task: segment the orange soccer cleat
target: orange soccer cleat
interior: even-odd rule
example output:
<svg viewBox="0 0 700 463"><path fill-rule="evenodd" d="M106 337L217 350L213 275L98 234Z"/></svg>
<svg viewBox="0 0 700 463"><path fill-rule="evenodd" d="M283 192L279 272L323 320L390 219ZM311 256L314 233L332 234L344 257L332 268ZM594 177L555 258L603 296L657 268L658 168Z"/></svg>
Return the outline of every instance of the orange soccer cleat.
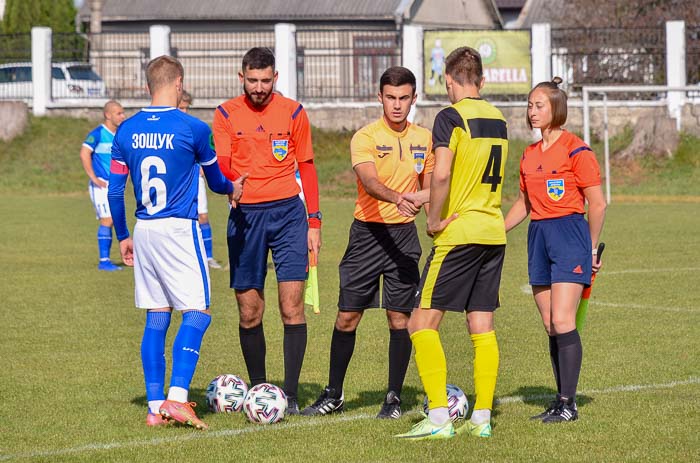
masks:
<svg viewBox="0 0 700 463"><path fill-rule="evenodd" d="M160 407L160 413L164 419L172 419L176 421L196 428L202 430L208 429L208 426L201 420L197 417L192 407L196 406L196 403L192 402L183 403L170 400L166 400Z"/></svg>

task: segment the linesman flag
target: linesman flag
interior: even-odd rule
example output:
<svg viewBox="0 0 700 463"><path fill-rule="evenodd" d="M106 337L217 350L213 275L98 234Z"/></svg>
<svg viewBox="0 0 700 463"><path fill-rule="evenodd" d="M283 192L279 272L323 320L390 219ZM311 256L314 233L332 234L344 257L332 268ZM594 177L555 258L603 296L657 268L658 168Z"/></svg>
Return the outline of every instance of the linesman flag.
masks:
<svg viewBox="0 0 700 463"><path fill-rule="evenodd" d="M316 315L320 313L319 293L318 285L317 262L316 252L310 251L309 256L309 260L308 277L306 282L304 298L304 303L313 307L313 311Z"/></svg>
<svg viewBox="0 0 700 463"><path fill-rule="evenodd" d="M598 274L593 272L590 286L584 289L577 309L576 318L576 327L579 332L582 331L585 325L591 291L597 275ZM606 244L601 242L597 249L596 257L597 263L599 263Z"/></svg>

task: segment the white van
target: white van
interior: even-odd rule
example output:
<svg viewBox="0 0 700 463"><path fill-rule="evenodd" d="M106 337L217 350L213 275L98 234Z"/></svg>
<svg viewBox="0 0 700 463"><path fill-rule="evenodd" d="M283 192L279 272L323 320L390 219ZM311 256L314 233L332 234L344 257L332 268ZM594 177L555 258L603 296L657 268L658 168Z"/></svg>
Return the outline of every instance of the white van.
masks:
<svg viewBox="0 0 700 463"><path fill-rule="evenodd" d="M105 85L102 79L92 68L90 64L78 62L61 62L52 64L52 98L56 99L73 98L106 98L107 94ZM32 68L30 62L0 64L0 99L31 99L33 94L32 79Z"/></svg>

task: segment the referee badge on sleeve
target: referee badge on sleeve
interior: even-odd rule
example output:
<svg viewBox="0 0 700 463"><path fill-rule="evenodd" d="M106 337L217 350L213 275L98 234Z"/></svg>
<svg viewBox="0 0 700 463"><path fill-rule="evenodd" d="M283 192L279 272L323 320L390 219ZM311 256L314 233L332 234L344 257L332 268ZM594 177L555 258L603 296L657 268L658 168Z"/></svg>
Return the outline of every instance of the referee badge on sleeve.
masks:
<svg viewBox="0 0 700 463"><path fill-rule="evenodd" d="M288 140L284 139L280 140L276 140L272 139L272 153L275 158L276 159L281 162L285 159L288 153Z"/></svg>
<svg viewBox="0 0 700 463"><path fill-rule="evenodd" d="M414 161L414 167L417 174L421 174L423 172L425 165L425 153L423 152L415 152L413 153Z"/></svg>
<svg viewBox="0 0 700 463"><path fill-rule="evenodd" d="M563 179L550 179L546 181L547 193L550 198L555 201L559 201L564 195L565 191L565 184Z"/></svg>

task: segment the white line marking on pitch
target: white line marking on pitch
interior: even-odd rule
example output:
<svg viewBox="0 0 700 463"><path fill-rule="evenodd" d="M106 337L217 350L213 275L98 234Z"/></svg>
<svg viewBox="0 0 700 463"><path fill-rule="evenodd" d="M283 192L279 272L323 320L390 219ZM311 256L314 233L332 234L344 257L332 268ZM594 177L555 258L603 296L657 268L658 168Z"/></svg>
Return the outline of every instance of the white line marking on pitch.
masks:
<svg viewBox="0 0 700 463"><path fill-rule="evenodd" d="M649 390L667 389L685 385L700 384L700 377L690 377L688 380L674 381L667 383L640 385L625 385L601 389L594 389L577 391L577 394L581 395L585 394L589 395L594 394L605 394L625 392L635 392ZM496 399L496 403L501 404L523 402L551 398L551 394L546 395L521 396L513 396Z"/></svg>
<svg viewBox="0 0 700 463"><path fill-rule="evenodd" d="M633 309L654 310L681 313L700 313L700 310L682 307L667 307L651 305L645 305L629 303L618 303L606 302L594 300L590 300L589 304L594 305L611 307L616 308L628 308ZM530 285L522 285L520 289L522 293L532 295L532 290Z"/></svg>
<svg viewBox="0 0 700 463"><path fill-rule="evenodd" d="M603 276L606 275L631 274L642 273L654 273L677 272L700 271L700 267L686 267L684 268L660 268L636 269L620 270L614 271L602 270L600 274Z"/></svg>
<svg viewBox="0 0 700 463"><path fill-rule="evenodd" d="M671 312L694 313L700 313L700 311L695 309L686 308L680 307L663 307L651 305L645 305L626 303L616 303L602 302L591 300L588 304L603 306L618 308L628 308L650 310L657 310Z"/></svg>
<svg viewBox="0 0 700 463"><path fill-rule="evenodd" d="M374 415L364 414L348 416L315 418L294 423L283 423L270 426L260 425L254 425L244 428L205 432L198 431L178 436L102 444L97 443L71 448L10 455L0 455L0 461L23 458L35 458L67 455L95 451L140 447L183 442L200 439L207 439L240 435L244 434L315 426L324 424L346 422L372 418Z"/></svg>
<svg viewBox="0 0 700 463"><path fill-rule="evenodd" d="M271 426L251 426L245 428L206 432L191 432L185 435L177 436L101 444L97 443L78 447L54 450L32 452L10 455L0 455L0 461L5 461L17 459L51 457L89 452L150 446L190 441L198 439L208 439L253 433L274 431L288 429L303 428L335 423L350 422L365 419L371 419L375 415L365 414L360 414L349 416L313 418L299 422L278 424ZM657 384L625 385L601 389L580 390L579 394L605 394L651 390L666 389L687 385L700 384L700 377L691 377L686 380L675 381ZM552 394L547 395L513 396L499 398L495 401L499 404L516 403L550 398Z"/></svg>

